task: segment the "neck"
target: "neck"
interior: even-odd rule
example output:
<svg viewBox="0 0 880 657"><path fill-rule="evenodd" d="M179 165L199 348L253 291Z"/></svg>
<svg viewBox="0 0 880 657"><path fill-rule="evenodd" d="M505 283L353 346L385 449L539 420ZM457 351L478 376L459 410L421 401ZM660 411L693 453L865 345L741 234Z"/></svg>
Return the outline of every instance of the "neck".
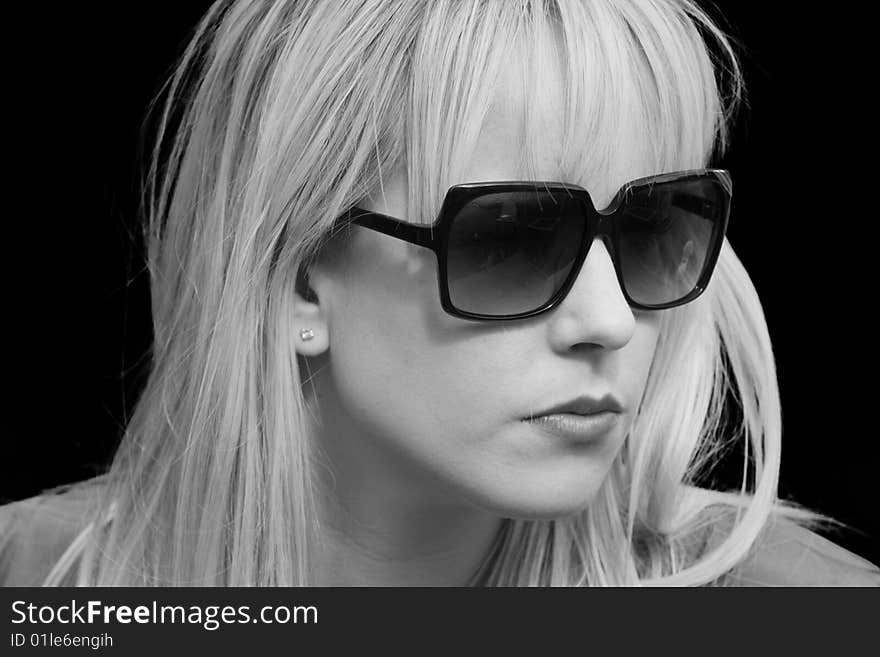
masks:
<svg viewBox="0 0 880 657"><path fill-rule="evenodd" d="M385 509L384 513L364 517L359 511L335 500L324 505L323 537L317 553L315 584L321 586L461 586L468 585L490 551L502 523L501 519L480 512L449 508L418 508L414 505L407 509Z"/></svg>

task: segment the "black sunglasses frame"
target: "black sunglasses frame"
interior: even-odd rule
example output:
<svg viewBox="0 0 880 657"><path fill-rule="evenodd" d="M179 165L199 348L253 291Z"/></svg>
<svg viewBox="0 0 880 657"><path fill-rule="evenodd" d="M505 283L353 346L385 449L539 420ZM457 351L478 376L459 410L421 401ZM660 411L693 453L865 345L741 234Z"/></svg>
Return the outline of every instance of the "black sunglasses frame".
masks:
<svg viewBox="0 0 880 657"><path fill-rule="evenodd" d="M732 183L729 171L718 169L699 169L662 174L633 180L623 185L605 209L596 210L588 191L580 186L559 182L511 181L470 183L453 186L448 190L437 218L432 225L416 224L355 207L339 217L333 230L334 234L350 223L429 249L436 254L438 265L438 283L442 309L452 316L472 321L506 321L534 317L553 309L566 297L579 274L593 241L598 237L602 239L611 257L621 291L631 308L643 310L662 310L682 305L695 299L706 289L721 249L729 217ZM448 237L454 218L467 203L486 194L529 190L560 191L580 200L587 211L587 226L576 259L566 280L548 301L529 311L506 315L486 315L461 310L455 307L450 297L447 274ZM667 303L652 305L641 304L630 298L625 287L618 254L619 235L613 220L616 213L632 193L645 187L676 182L686 183L696 180L714 181L724 192L721 196L724 204L714 225L703 267L695 286L687 295Z"/></svg>

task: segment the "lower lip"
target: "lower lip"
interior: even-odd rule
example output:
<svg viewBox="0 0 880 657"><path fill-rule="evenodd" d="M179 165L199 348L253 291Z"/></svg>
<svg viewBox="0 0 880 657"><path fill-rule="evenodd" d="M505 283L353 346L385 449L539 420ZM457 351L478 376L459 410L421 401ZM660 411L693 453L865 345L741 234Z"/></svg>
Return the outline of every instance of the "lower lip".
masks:
<svg viewBox="0 0 880 657"><path fill-rule="evenodd" d="M605 411L599 413L584 415L565 413L542 416L523 420L545 432L567 440L584 442L598 440L612 430L618 422L619 414L611 411Z"/></svg>

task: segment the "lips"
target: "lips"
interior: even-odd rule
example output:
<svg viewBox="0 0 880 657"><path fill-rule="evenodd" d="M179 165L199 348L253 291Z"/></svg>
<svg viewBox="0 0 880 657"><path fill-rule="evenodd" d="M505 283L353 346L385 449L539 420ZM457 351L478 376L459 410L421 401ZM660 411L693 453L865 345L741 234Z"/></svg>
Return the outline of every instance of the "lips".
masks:
<svg viewBox="0 0 880 657"><path fill-rule="evenodd" d="M522 419L528 420L543 416L566 414L585 416L600 414L605 412L618 413L623 412L623 407L620 401L610 393L600 396L583 395L563 403L552 406L528 416Z"/></svg>

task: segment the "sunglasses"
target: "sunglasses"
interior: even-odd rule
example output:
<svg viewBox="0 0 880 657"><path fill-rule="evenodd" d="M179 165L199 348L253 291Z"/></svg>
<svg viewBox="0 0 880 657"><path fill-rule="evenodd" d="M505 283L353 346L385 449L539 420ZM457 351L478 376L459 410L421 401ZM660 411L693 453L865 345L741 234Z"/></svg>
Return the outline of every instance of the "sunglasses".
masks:
<svg viewBox="0 0 880 657"><path fill-rule="evenodd" d="M692 301L705 290L718 257L728 222L732 185L728 171L705 169L664 174L638 179L623 185L606 209L596 211L588 191L578 186L556 182L489 182L455 185L447 191L439 216L431 226L405 222L395 218L355 207L340 217L337 229L350 222L434 251L438 262L440 299L443 309L452 316L472 320L508 320L532 317L551 310L564 299L576 279L595 238L602 239L610 255L622 293L631 307L644 310L669 309Z"/></svg>

